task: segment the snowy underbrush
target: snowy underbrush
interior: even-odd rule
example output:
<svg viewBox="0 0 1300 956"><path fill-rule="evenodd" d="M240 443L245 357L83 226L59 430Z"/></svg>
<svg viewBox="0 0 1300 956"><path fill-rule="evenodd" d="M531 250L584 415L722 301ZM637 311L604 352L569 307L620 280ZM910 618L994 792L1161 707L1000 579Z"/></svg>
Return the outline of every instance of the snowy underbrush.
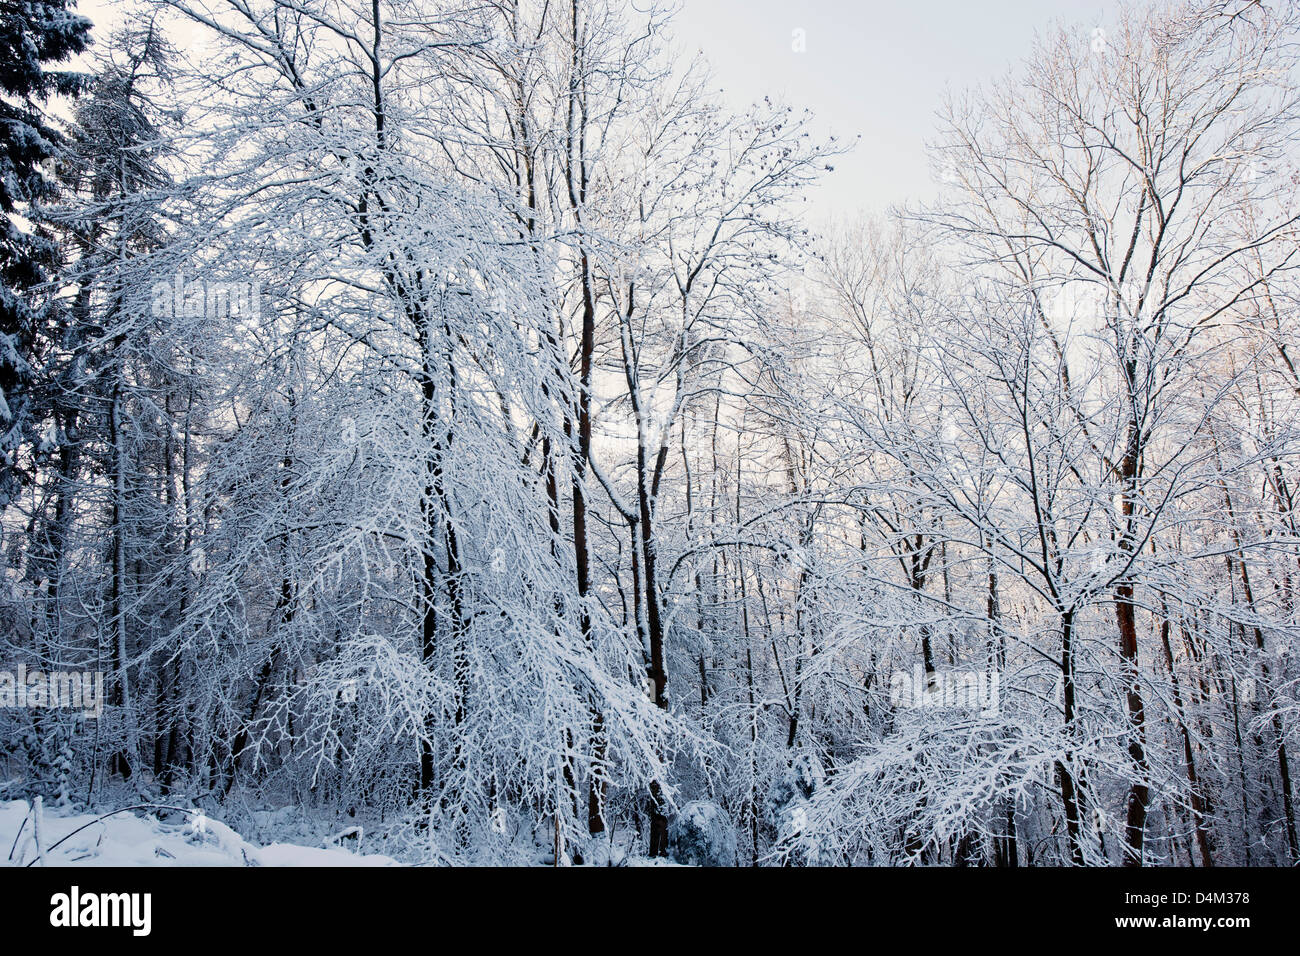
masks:
<svg viewBox="0 0 1300 956"><path fill-rule="evenodd" d="M331 866L472 865L554 866L554 848L543 831L514 826L480 837L470 850L451 855L441 848L438 831L415 826L410 819L388 824L359 813L356 821L341 825L334 814L325 815L297 806L270 807L232 799L219 811L206 811L174 801L103 806L84 811L45 803L38 814L34 803L24 799L0 800L0 866ZM568 845L561 855L560 865L615 866L667 865L667 861L647 859L639 852L645 841L629 829Z"/></svg>
<svg viewBox="0 0 1300 956"><path fill-rule="evenodd" d="M365 853L343 846L310 846L277 841L262 846L248 841L228 825L197 810L156 805L81 813L43 807L38 820L35 805L24 800L12 800L0 804L0 865L23 867L33 865L81 866L384 866L399 865L389 856ZM339 842L356 841L356 835L340 837Z"/></svg>

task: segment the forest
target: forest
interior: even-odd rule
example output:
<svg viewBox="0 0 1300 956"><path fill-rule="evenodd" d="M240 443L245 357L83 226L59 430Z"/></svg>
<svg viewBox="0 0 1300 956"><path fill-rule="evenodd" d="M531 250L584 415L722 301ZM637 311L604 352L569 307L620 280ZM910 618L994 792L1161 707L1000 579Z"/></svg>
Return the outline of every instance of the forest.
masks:
<svg viewBox="0 0 1300 956"><path fill-rule="evenodd" d="M1300 748L1300 9L1286 0L1147 0L1122 9L1101 37L1088 23L1051 26L1000 80L951 92L928 147L939 197L881 211L810 217L809 198L848 151L888 149L870 135L831 136L803 104L767 99L737 110L674 32L674 4L648 0L118 0L111 30L66 0L2 0L0 35L0 799L72 814L151 804L197 809L236 830L309 840L354 825L372 850L406 863L525 865L898 866L1290 866L1300 864L1294 760Z"/></svg>

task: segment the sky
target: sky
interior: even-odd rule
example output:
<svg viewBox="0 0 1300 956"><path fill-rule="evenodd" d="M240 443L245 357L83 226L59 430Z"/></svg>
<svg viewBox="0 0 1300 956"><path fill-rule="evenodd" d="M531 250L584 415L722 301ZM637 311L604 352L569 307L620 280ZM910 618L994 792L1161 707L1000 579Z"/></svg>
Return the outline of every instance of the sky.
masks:
<svg viewBox="0 0 1300 956"><path fill-rule="evenodd" d="M853 216L859 211L882 212L892 204L932 199L936 191L924 145L936 131L936 114L946 89L961 90L1000 77L1026 56L1035 36L1056 21L1103 29L1116 0L677 0L681 7L672 27L683 53L703 52L726 99L737 110L768 95L798 109L812 109L820 129L858 143L852 152L833 161L834 169L810 194L810 212L819 221ZM105 35L121 14L115 0L81 0L78 9L92 18ZM629 5L642 6L642 0L625 0Z"/></svg>
<svg viewBox="0 0 1300 956"><path fill-rule="evenodd" d="M738 108L769 95L794 107L811 109L823 127L850 141L862 136L853 154L837 159L834 170L811 196L813 215L820 219L852 216L859 210L882 212L891 204L932 198L936 190L924 146L936 130L936 114L947 88L959 91L1002 76L1026 56L1036 35L1056 21L1105 29L1107 12L1115 6L1105 0L684 0L674 31L687 50L704 52L728 101ZM803 30L804 52L796 52L797 30Z"/></svg>

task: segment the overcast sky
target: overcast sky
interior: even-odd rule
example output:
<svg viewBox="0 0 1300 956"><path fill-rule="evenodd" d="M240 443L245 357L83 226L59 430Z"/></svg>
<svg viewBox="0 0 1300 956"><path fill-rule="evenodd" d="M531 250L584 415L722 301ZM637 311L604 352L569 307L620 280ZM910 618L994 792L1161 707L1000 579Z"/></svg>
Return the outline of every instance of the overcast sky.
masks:
<svg viewBox="0 0 1300 956"><path fill-rule="evenodd" d="M1105 0L685 0L675 31L689 49L702 49L712 64L718 84L736 106L770 95L782 97L789 105L811 108L827 127L848 139L863 136L854 153L842 158L812 201L818 218L850 213L859 208L882 210L892 203L929 198L934 190L924 146L935 130L935 116L945 88L962 89L1000 76L1024 57L1036 33L1057 20L1105 29L1107 11L1115 8ZM797 54L792 44L795 30L802 30L807 51Z"/></svg>
<svg viewBox="0 0 1300 956"><path fill-rule="evenodd" d="M935 189L924 147L935 131L935 114L946 88L963 89L1002 75L1025 56L1035 34L1056 21L1106 28L1106 12L1114 8L1114 0L679 0L682 7L673 27L684 52L704 51L729 102L738 109L769 94L795 107L812 109L822 126L849 141L862 137L852 153L835 161L835 170L812 195L812 213L819 220L866 210L882 211L891 204L931 198ZM120 20L120 8L111 0L80 0L79 9L94 20L102 37ZM802 31L803 52L795 52L795 30Z"/></svg>

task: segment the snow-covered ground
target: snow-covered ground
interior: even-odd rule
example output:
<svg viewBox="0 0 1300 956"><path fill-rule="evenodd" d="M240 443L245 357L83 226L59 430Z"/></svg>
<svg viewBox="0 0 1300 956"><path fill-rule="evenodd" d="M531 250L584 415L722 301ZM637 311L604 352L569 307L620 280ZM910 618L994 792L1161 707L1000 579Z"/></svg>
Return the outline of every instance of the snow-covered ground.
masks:
<svg viewBox="0 0 1300 956"><path fill-rule="evenodd" d="M393 858L375 854L363 855L338 847L324 848L274 842L264 847L253 844L222 822L195 813L150 809L113 813L66 814L46 807L42 814L39 834L44 865L71 866L398 866ZM31 804L21 799L0 803L0 866L26 866L38 859Z"/></svg>

